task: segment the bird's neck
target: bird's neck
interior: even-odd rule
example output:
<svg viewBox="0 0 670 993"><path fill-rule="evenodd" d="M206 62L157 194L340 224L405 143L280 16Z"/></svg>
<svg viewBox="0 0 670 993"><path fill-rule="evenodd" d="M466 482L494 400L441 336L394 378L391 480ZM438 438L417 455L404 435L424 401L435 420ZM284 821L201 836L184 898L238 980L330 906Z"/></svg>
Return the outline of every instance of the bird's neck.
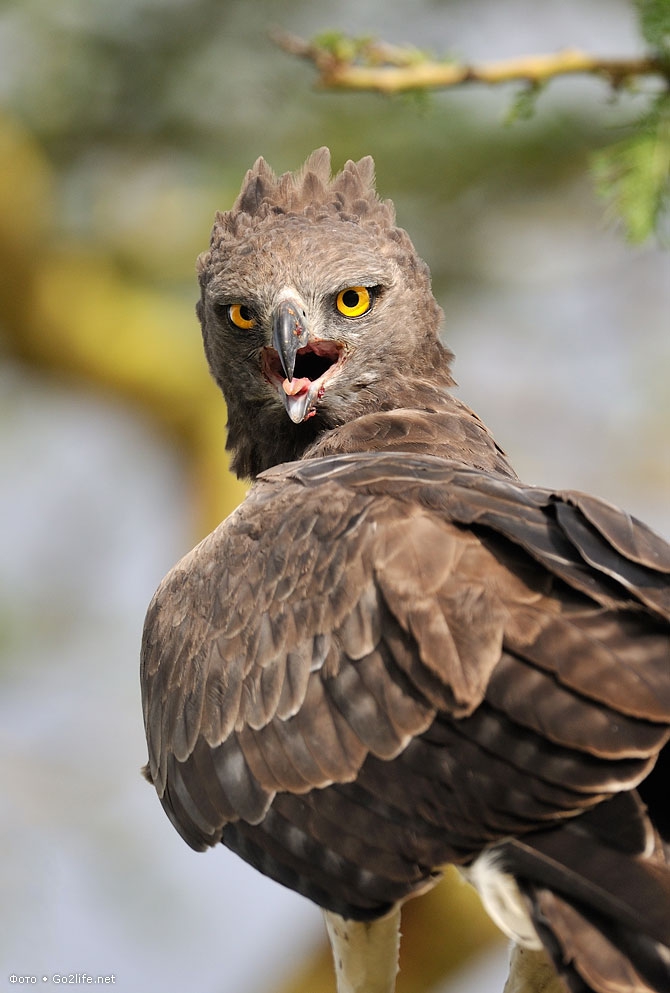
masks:
<svg viewBox="0 0 670 993"><path fill-rule="evenodd" d="M226 448L232 453L231 468L240 479L253 479L261 472L275 465L300 459L308 448L332 427L319 414L297 425L291 422L284 409L274 402L238 410L229 402Z"/></svg>
<svg viewBox="0 0 670 993"><path fill-rule="evenodd" d="M383 395L367 397L358 394L350 410L351 418L339 424L325 408L300 424L293 424L277 404L237 413L229 407L228 448L233 452L232 467L239 477L250 478L275 465L304 458L361 452L396 451L434 455L488 471L497 471L509 476L515 476L504 454L478 416L448 392L450 384L418 379L399 379L385 385Z"/></svg>

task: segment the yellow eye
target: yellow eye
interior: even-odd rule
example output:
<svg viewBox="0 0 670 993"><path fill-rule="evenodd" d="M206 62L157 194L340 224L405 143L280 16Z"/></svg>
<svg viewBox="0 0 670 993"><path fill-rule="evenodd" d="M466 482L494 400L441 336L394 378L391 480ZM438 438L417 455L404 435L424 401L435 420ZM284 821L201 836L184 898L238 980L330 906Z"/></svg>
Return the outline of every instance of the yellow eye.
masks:
<svg viewBox="0 0 670 993"><path fill-rule="evenodd" d="M255 323L252 311L249 307L243 304L233 304L228 307L228 316L231 322L237 327L245 330L253 327Z"/></svg>
<svg viewBox="0 0 670 993"><path fill-rule="evenodd" d="M370 309L372 302L371 294L367 288L363 286L354 286L343 290L338 295L336 299L336 305L339 312L344 316L354 318L361 316Z"/></svg>

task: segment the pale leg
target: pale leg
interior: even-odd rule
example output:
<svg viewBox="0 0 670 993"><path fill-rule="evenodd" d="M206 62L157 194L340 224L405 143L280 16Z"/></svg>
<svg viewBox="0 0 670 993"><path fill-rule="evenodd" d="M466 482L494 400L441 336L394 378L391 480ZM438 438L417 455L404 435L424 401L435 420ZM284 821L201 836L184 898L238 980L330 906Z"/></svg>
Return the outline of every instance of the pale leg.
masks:
<svg viewBox="0 0 670 993"><path fill-rule="evenodd" d="M347 920L332 912L324 911L325 921L334 957L338 993L394 993L397 973L400 936L400 906L385 917L369 922Z"/></svg>

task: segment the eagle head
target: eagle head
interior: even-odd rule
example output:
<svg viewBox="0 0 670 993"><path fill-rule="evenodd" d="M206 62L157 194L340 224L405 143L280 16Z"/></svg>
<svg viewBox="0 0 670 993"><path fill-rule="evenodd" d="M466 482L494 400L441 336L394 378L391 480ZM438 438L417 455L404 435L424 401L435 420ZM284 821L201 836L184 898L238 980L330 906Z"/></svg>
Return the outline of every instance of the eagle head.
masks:
<svg viewBox="0 0 670 993"><path fill-rule="evenodd" d="M443 375L445 386L453 384L448 372L451 355L438 341L441 312L431 292L429 268L418 256L406 232L396 226L393 204L379 199L374 188L374 163L370 157L347 162L340 173L331 178L329 150L323 147L312 154L299 172L276 176L261 157L247 174L240 193L230 212L217 213L209 249L197 260L201 294L198 309L209 366L226 399L229 417L228 447L234 451L233 465L239 475L253 476L271 465L299 457L321 433L378 408L390 394L395 397L414 380Z"/></svg>

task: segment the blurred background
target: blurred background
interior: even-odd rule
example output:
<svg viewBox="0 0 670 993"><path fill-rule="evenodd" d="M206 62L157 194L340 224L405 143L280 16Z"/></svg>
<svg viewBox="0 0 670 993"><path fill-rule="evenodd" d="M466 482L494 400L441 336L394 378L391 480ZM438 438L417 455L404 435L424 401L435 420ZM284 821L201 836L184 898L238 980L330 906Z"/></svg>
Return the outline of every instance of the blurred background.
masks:
<svg viewBox="0 0 670 993"><path fill-rule="evenodd" d="M133 993L332 993L320 913L303 899L267 882L222 848L199 856L182 844L138 770L146 758L137 677L143 611L165 571L240 500L245 489L226 473L224 405L207 376L195 315L194 256L207 245L214 210L231 206L245 171L260 153L279 171L295 168L319 144L331 146L335 167L369 152L376 158L379 191L395 200L399 219L430 264L463 399L480 413L527 482L586 489L621 505L670 535L670 257L651 244L631 249L597 200L587 168L592 153L621 136L643 108L644 94L613 95L599 79L567 79L550 84L530 122L503 123L516 89L463 89L421 100L314 91L312 69L275 48L267 33L272 24L307 37L332 28L481 61L578 45L605 56L641 52L632 4L618 0L281 0L57 0L0 2L0 837L3 895L0 913L0 990L13 988L9 975L115 974L117 988ZM502 990L507 950L454 879L409 909L400 993Z"/></svg>

